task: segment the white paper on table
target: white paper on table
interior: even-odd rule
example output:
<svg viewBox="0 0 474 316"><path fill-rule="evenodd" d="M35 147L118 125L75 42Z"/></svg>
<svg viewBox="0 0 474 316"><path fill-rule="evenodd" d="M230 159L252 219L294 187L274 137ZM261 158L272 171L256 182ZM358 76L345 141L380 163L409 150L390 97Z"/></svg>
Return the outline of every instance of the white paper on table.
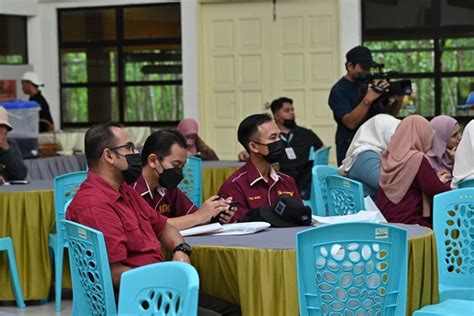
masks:
<svg viewBox="0 0 474 316"><path fill-rule="evenodd" d="M369 195L364 198L365 210L368 211L375 211L380 212L380 211L374 202Z"/></svg>
<svg viewBox="0 0 474 316"><path fill-rule="evenodd" d="M329 216L325 217L312 215L312 219L316 222L312 225L325 224L347 223L349 222L358 222L381 223L386 223L387 221L379 211L368 211L362 210L357 213L348 215L336 216Z"/></svg>
<svg viewBox="0 0 474 316"><path fill-rule="evenodd" d="M223 226L219 223L211 223L213 224L209 224L193 227L188 229L182 230L180 232L183 237L188 236L198 235L207 233L221 231Z"/></svg>
<svg viewBox="0 0 474 316"><path fill-rule="evenodd" d="M213 232L208 235L214 235L218 236L225 235L239 235L252 234L270 227L270 224L266 222L244 222L242 223L224 224L221 231Z"/></svg>

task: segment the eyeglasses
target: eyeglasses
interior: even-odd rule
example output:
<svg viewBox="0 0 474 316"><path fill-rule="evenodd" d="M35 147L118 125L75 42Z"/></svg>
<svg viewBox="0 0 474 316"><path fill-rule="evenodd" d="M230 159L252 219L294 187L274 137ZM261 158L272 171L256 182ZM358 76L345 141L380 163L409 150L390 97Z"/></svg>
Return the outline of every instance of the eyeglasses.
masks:
<svg viewBox="0 0 474 316"><path fill-rule="evenodd" d="M124 145L122 145L114 147L108 148L112 151L115 151L121 148L124 148L131 152L135 152L136 150L136 148L133 142L129 142Z"/></svg>

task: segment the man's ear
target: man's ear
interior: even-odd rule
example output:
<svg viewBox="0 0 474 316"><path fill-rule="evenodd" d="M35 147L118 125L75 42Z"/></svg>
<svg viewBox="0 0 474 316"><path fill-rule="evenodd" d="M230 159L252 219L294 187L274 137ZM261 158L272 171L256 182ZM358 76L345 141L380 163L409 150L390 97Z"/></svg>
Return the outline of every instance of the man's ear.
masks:
<svg viewBox="0 0 474 316"><path fill-rule="evenodd" d="M116 154L111 150L109 148L105 148L102 152L101 158L102 156L104 160L111 164L114 164L113 154L114 155Z"/></svg>
<svg viewBox="0 0 474 316"><path fill-rule="evenodd" d="M255 142L250 142L248 146L249 146L249 149L251 152L258 153L258 149L257 144L253 143Z"/></svg>
<svg viewBox="0 0 474 316"><path fill-rule="evenodd" d="M149 155L147 159L148 164L151 168L156 169L157 167L159 158L158 157L156 154L153 153Z"/></svg>

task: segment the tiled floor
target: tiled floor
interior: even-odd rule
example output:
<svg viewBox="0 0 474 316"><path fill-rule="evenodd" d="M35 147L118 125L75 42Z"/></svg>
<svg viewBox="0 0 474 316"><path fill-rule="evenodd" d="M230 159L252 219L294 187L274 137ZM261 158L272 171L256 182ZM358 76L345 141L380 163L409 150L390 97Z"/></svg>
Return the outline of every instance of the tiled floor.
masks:
<svg viewBox="0 0 474 316"><path fill-rule="evenodd" d="M55 311L55 304L53 299L47 303L43 304L36 304L32 305L27 303L26 309L19 309L15 306L0 306L0 316L23 315L29 315L27 316L33 315L37 316L50 315L71 315L72 304L72 300L62 300L62 308L61 312L57 313Z"/></svg>

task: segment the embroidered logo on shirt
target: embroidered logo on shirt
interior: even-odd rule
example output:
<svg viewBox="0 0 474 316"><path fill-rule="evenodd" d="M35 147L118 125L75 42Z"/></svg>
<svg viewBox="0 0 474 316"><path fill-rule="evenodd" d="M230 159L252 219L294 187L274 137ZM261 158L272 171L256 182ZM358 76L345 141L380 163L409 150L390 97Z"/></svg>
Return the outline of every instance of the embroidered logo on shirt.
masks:
<svg viewBox="0 0 474 316"><path fill-rule="evenodd" d="M277 192L279 196L282 195L289 195L293 197L294 196L294 192L292 191L282 191L278 190Z"/></svg>
<svg viewBox="0 0 474 316"><path fill-rule="evenodd" d="M165 213L169 213L171 208L169 204L164 204L160 205L158 209L161 214Z"/></svg>
<svg viewBox="0 0 474 316"><path fill-rule="evenodd" d="M261 198L261 196L260 195L256 196L251 196L247 198L251 201L256 200L260 200Z"/></svg>

